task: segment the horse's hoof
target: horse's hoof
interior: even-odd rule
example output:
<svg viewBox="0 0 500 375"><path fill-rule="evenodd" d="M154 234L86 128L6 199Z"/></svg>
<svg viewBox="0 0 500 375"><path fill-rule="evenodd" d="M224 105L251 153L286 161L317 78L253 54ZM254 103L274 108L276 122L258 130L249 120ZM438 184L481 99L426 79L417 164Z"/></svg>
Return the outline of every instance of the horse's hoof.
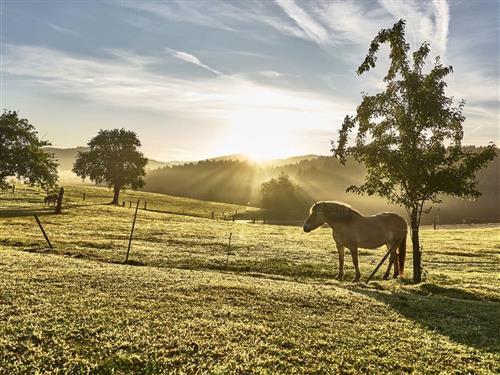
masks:
<svg viewBox="0 0 500 375"><path fill-rule="evenodd" d="M383 278L381 279L385 280L388 280L389 278L389 274L384 274Z"/></svg>
<svg viewBox="0 0 500 375"><path fill-rule="evenodd" d="M341 281L343 280L343 274L337 274L335 277L336 280Z"/></svg>
<svg viewBox="0 0 500 375"><path fill-rule="evenodd" d="M353 282L359 282L360 278L360 275L357 275L357 277L356 275L352 281Z"/></svg>

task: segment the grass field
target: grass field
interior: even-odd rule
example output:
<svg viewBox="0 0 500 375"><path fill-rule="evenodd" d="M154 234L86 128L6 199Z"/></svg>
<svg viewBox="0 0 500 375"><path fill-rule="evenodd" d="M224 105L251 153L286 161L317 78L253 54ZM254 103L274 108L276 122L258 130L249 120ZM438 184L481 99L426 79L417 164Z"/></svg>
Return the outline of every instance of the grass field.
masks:
<svg viewBox="0 0 500 375"><path fill-rule="evenodd" d="M111 196L107 189L87 187L67 187L67 207L62 215L53 215L40 204L42 194L30 189L0 196L0 291L0 373L300 373L410 373L491 374L500 373L500 228L492 227L422 230L425 283L410 285L408 279L381 281L380 276L368 284L336 281L337 261L330 230L324 229L305 235L300 228L226 221L140 210L130 256L134 265L123 265L134 209L105 205ZM252 209L145 193L127 193L122 200L147 200L150 207L165 211L196 214ZM364 279L382 256L384 251L361 250L361 269ZM55 249L49 250L32 216L37 211ZM346 261L346 279L353 278L349 256ZM411 278L411 257L409 253L407 277ZM81 200L82 191L87 191L87 200Z"/></svg>

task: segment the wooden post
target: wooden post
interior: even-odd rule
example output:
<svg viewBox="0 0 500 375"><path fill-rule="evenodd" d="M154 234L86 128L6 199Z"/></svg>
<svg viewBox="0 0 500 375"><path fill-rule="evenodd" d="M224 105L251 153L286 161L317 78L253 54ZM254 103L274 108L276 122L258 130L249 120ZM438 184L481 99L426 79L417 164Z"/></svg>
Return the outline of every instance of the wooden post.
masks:
<svg viewBox="0 0 500 375"><path fill-rule="evenodd" d="M129 239L128 245L125 262L126 263L128 262L129 254L131 246L132 239L133 233L135 227L136 219L139 205L139 201L138 199L137 203L133 221Z"/></svg>
<svg viewBox="0 0 500 375"><path fill-rule="evenodd" d="M211 218L213 221L214 217L214 213L212 210L211 214Z"/></svg>
<svg viewBox="0 0 500 375"><path fill-rule="evenodd" d="M61 214L62 210L62 204L64 193L64 189L62 186L59 191L58 197L57 198L57 202L55 210L56 215L57 214Z"/></svg>
<svg viewBox="0 0 500 375"><path fill-rule="evenodd" d="M16 193L15 192L15 184L13 184L12 187L12 194Z"/></svg>
<svg viewBox="0 0 500 375"><path fill-rule="evenodd" d="M392 250L391 248L385 255L376 267L372 273L371 273L366 282L368 283L382 265L387 258L390 254ZM394 260L397 261L397 259Z"/></svg>
<svg viewBox="0 0 500 375"><path fill-rule="evenodd" d="M129 208L133 207L132 206L132 201L129 201Z"/></svg>
<svg viewBox="0 0 500 375"><path fill-rule="evenodd" d="M144 210L148 209L147 208L147 203L145 200L144 205Z"/></svg>
<svg viewBox="0 0 500 375"><path fill-rule="evenodd" d="M231 249L232 231L229 236L229 240L227 253L225 267L226 272L227 270L229 257Z"/></svg>
<svg viewBox="0 0 500 375"><path fill-rule="evenodd" d="M122 207L125 207L125 201L122 202Z"/></svg>
<svg viewBox="0 0 500 375"><path fill-rule="evenodd" d="M53 249L53 247L42 225L37 215L35 214L34 216L48 244L50 249Z"/></svg>
<svg viewBox="0 0 500 375"><path fill-rule="evenodd" d="M83 193L83 200L84 202L86 198L86 194L84 191Z"/></svg>

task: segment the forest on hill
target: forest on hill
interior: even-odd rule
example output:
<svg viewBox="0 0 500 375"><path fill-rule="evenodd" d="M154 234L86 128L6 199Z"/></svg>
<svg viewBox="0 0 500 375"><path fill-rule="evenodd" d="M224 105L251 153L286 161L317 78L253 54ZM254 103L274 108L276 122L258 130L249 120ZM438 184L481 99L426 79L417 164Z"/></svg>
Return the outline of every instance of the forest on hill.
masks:
<svg viewBox="0 0 500 375"><path fill-rule="evenodd" d="M145 190L198 199L259 206L260 202L259 192L261 184L282 174L286 174L307 193L311 201L328 200L338 200L347 202L366 214L389 210L404 213L399 207L391 206L381 199L376 197L359 196L346 192L347 187L360 183L364 177L364 167L352 161L343 166L335 158L326 156L308 156L303 158L295 158L288 164L282 162L275 165L254 163L243 160L226 160L221 158L180 165L167 166L147 172ZM433 223L439 210L440 223L459 223L496 222L500 221L499 209L500 205L500 163L497 156L492 163L478 174L479 188L483 195L474 202L445 197L442 204L435 206L433 210L422 219L425 224Z"/></svg>

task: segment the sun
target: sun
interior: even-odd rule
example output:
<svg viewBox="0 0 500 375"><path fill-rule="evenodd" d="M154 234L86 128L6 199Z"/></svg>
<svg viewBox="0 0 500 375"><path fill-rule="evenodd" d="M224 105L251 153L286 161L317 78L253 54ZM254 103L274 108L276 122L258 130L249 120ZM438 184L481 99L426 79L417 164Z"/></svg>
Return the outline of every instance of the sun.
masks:
<svg viewBox="0 0 500 375"><path fill-rule="evenodd" d="M230 126L223 143L221 152L225 154L242 154L252 161L258 162L273 159L288 157L297 154L298 142L296 131L297 124L294 124L293 119L287 114L278 114L273 111L268 111L250 112L246 111L236 113L231 117Z"/></svg>

